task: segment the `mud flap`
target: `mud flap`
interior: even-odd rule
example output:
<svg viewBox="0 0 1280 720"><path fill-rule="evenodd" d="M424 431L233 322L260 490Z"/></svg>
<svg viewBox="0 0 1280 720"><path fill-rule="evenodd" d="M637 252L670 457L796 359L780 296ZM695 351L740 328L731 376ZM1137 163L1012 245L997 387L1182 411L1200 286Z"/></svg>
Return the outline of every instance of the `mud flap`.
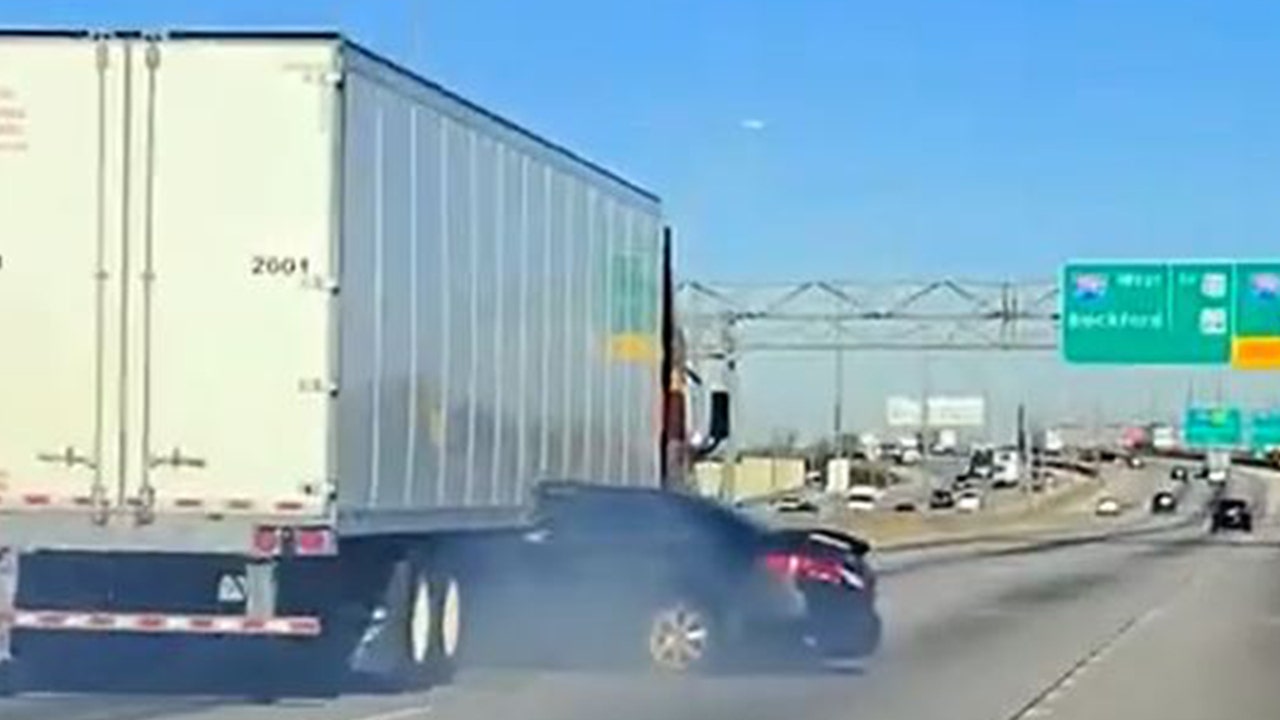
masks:
<svg viewBox="0 0 1280 720"><path fill-rule="evenodd" d="M13 629L16 619L16 606L17 602L19 558L17 548L0 548L0 666L12 660L13 640Z"/></svg>

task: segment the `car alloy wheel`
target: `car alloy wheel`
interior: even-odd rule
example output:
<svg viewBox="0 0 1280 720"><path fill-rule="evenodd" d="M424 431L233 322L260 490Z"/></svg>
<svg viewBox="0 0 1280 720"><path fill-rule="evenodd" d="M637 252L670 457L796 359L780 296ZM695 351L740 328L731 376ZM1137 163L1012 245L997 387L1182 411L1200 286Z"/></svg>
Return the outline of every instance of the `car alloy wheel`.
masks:
<svg viewBox="0 0 1280 720"><path fill-rule="evenodd" d="M654 617L651 626L649 642L650 657L656 667L669 672L687 672L705 663L711 649L711 620L701 609L684 603L679 603L673 606L661 609Z"/></svg>

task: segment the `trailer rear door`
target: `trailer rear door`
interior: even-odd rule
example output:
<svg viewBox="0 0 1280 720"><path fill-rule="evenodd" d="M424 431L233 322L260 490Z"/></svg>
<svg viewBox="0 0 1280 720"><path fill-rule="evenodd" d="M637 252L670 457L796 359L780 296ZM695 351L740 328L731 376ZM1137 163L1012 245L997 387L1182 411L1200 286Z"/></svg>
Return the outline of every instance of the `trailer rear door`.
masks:
<svg viewBox="0 0 1280 720"><path fill-rule="evenodd" d="M118 408L120 371L118 348L108 341L120 327L119 262L121 215L123 81L120 47L71 36L65 37L0 37L0 389L0 511L70 505L89 506L117 493L114 481L119 456Z"/></svg>
<svg viewBox="0 0 1280 720"><path fill-rule="evenodd" d="M334 160L337 156L336 42L221 38L187 38L134 44L138 152L132 158L139 179L133 204L140 214L134 250L137 269L131 328L139 362L136 387L138 472L130 475L128 495L146 506L153 496L158 512L209 511L261 514L316 512L328 495L327 421L332 380L329 346L333 232Z"/></svg>

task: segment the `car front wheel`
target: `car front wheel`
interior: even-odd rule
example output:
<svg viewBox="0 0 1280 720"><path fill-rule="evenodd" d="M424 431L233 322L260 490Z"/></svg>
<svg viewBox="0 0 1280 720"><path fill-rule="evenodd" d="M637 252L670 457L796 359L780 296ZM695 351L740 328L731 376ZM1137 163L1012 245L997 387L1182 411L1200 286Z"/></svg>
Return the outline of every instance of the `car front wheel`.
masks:
<svg viewBox="0 0 1280 720"><path fill-rule="evenodd" d="M717 630L718 624L713 615L704 604L683 599L662 603L651 615L648 630L648 652L650 664L656 669L664 672L683 674L706 669L711 663L720 641Z"/></svg>

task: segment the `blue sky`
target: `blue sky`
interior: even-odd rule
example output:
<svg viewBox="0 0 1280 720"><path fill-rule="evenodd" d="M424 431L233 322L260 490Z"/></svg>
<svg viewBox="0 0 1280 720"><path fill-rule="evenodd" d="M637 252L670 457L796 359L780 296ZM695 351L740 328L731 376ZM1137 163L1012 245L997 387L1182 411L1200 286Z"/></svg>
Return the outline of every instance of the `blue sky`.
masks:
<svg viewBox="0 0 1280 720"><path fill-rule="evenodd" d="M203 2L160 0L5 0L0 19L5 25L339 27L371 46L659 191L681 233L685 274L716 279L961 275L974 277L1049 276L1066 257L1271 256L1280 230L1280 3L1213 0L1043 1L1021 0L696 0L365 0L211 0ZM743 120L762 120L764 128L746 129Z"/></svg>
<svg viewBox="0 0 1280 720"><path fill-rule="evenodd" d="M680 236L681 271L687 277L715 280L778 280L928 277L1051 278L1067 257L1274 257L1280 235L1280 3L1263 0L480 0L3 0L0 24L108 27L338 27L372 48L650 187L663 196ZM980 357L939 363L932 381L942 393L985 393L1006 429L1017 402L1033 396L1052 414L1176 412L1193 382L1201 395L1218 386L1217 374L1174 371L1100 371L1065 368L1053 358ZM829 421L829 357L754 357L744 368L746 414L759 437L781 428L820 433ZM886 393L918 393L917 359L883 355L849 359L851 424L876 424ZM1273 378L1224 376L1228 395L1260 402L1278 397Z"/></svg>

